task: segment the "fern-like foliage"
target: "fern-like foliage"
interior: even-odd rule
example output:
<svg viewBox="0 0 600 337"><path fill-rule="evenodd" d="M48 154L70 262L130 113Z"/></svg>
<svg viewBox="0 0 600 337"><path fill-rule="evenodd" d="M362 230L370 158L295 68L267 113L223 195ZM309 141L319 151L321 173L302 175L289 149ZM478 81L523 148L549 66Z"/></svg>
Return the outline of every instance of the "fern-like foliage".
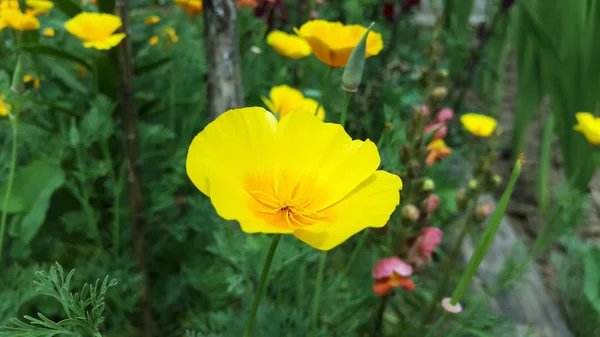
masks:
<svg viewBox="0 0 600 337"><path fill-rule="evenodd" d="M105 299L107 290L117 284L115 279L109 280L109 276L105 277L101 283L99 279L93 285L86 283L78 294L69 291L75 270L73 269L66 276L61 265L56 262L56 266L52 267L49 272L41 271L35 272L38 280L34 281L37 293L51 297L60 302L67 318L57 321L52 320L41 313L37 314L37 318L27 315L23 316L27 322L16 319L11 320L13 325L0 328L0 337L42 337L65 336L90 337L101 337L99 327L104 320L103 314L105 307Z"/></svg>

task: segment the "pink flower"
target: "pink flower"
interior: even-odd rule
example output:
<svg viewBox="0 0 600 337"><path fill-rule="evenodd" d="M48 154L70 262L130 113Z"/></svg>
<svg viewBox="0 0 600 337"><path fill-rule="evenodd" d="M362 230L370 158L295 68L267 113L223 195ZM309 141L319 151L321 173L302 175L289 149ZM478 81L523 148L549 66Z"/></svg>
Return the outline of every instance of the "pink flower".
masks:
<svg viewBox="0 0 600 337"><path fill-rule="evenodd" d="M421 112L423 116L429 116L430 112L429 107L426 105L421 105L414 107L417 109Z"/></svg>
<svg viewBox="0 0 600 337"><path fill-rule="evenodd" d="M435 134L433 139L440 139L444 138L447 134L448 130L446 125L442 123L434 123L426 126L425 125L424 132L426 134L432 132L437 129L437 131Z"/></svg>
<svg viewBox="0 0 600 337"><path fill-rule="evenodd" d="M444 123L453 119L454 115L454 113L452 109L450 108L442 108L438 113L436 117L436 121L440 123Z"/></svg>
<svg viewBox="0 0 600 337"><path fill-rule="evenodd" d="M441 303L442 306L447 312L455 314L460 313L462 310L462 306L460 303L452 304L451 303L451 298L447 297L443 299Z"/></svg>
<svg viewBox="0 0 600 337"><path fill-rule="evenodd" d="M482 221L484 220L494 211L495 207L495 203L492 199L486 203L478 207L475 212L475 217L478 221Z"/></svg>
<svg viewBox="0 0 600 337"><path fill-rule="evenodd" d="M316 19L318 16L318 12L316 10L312 10L314 11L311 11L311 17L312 19Z"/></svg>
<svg viewBox="0 0 600 337"><path fill-rule="evenodd" d="M407 262L414 266L417 271L424 269L431 261L433 252L441 242L443 233L439 228L433 227L427 227L422 229L416 237L417 238L412 239L412 244L407 255Z"/></svg>
<svg viewBox="0 0 600 337"><path fill-rule="evenodd" d="M430 213L436 210L439 206L441 202L440 198L437 194L433 193L426 198L423 203L424 209L426 213Z"/></svg>
<svg viewBox="0 0 600 337"><path fill-rule="evenodd" d="M377 295L382 296L386 295L394 288L400 287L408 291L414 290L415 286L414 282L409 278L412 274L413 270L412 266L405 262L396 256L388 258L380 259L376 264L372 272L375 282L373 285L373 290Z"/></svg>

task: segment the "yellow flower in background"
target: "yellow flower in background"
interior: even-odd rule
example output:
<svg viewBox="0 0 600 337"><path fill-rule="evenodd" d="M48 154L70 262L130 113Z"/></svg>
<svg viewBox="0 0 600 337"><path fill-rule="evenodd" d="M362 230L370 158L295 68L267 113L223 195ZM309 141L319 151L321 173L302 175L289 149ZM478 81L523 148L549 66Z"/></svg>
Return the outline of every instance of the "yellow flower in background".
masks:
<svg viewBox="0 0 600 337"><path fill-rule="evenodd" d="M123 33L113 33L122 26L121 19L117 16L111 14L82 12L65 23L65 28L72 34L81 40L85 48L92 48L100 50L107 50L112 48L119 44L127 35Z"/></svg>
<svg viewBox="0 0 600 337"><path fill-rule="evenodd" d="M5 96L2 94L0 94L0 116L2 116L3 117L8 115L8 112L11 107L10 104L7 103L3 100L5 100Z"/></svg>
<svg viewBox="0 0 600 337"><path fill-rule="evenodd" d="M18 9L7 8L0 11L0 30L6 27L12 28L19 31L32 30L36 30L40 28L40 24L37 18L32 14L22 12Z"/></svg>
<svg viewBox="0 0 600 337"><path fill-rule="evenodd" d="M153 16L146 17L144 21L146 25L152 25L157 23L161 20L159 16L155 15L151 15Z"/></svg>
<svg viewBox="0 0 600 337"><path fill-rule="evenodd" d="M249 233L289 233L312 247L322 250L330 250L367 227L383 227L399 203L402 181L398 176L377 169L380 164L380 158L376 145L370 141L352 140L340 124L324 123L311 114L299 111L286 114L278 121L272 113L257 107L228 110L212 122L194 138L189 148L186 160L186 170L190 179L199 190L209 197L219 216L225 219L238 221L243 231Z"/></svg>
<svg viewBox="0 0 600 337"><path fill-rule="evenodd" d="M26 8L25 14L30 14L35 16L47 13L53 8L54 4L52 1L44 0L26 0L25 2ZM13 9L20 10L18 0L2 0L0 5L0 9L4 10L7 9Z"/></svg>
<svg viewBox="0 0 600 337"><path fill-rule="evenodd" d="M40 80L38 77L34 77L31 75L24 75L23 80L24 83L31 83L33 87L34 88L36 89L40 87Z"/></svg>
<svg viewBox="0 0 600 337"><path fill-rule="evenodd" d="M262 97L261 98L269 110L276 114L278 114L280 118L295 110L305 111L314 115L316 111L317 118L322 121L325 119L325 110L316 100L306 97L298 90L285 85L281 85L272 88L269 94L270 98ZM317 112L318 105L319 107Z"/></svg>
<svg viewBox="0 0 600 337"><path fill-rule="evenodd" d="M296 33L307 41L316 57L323 62L331 67L342 67L346 66L351 53L368 28L358 25L344 25L339 22L331 22L323 20L313 20L304 24L298 29L294 29ZM367 58L378 54L383 48L383 42L381 34L371 31L367 39L367 44L365 56Z"/></svg>
<svg viewBox="0 0 600 337"><path fill-rule="evenodd" d="M193 16L195 16L201 13L203 9L203 5L201 0L174 0L176 4L186 11L188 15Z"/></svg>
<svg viewBox="0 0 600 337"><path fill-rule="evenodd" d="M575 116L577 120L578 124L574 126L574 130L582 133L590 144L596 145L600 145L600 118L596 118L593 114L586 112L578 112Z"/></svg>
<svg viewBox="0 0 600 337"><path fill-rule="evenodd" d="M55 35L55 30L52 28L45 28L42 33L45 36L50 37L54 37Z"/></svg>
<svg viewBox="0 0 600 337"><path fill-rule="evenodd" d="M148 40L148 44L150 45L154 45L158 44L159 40L159 37L157 36L153 36Z"/></svg>
<svg viewBox="0 0 600 337"><path fill-rule="evenodd" d="M172 43L177 43L179 40L179 38L174 28L172 27L166 26L162 28L162 32L165 34L167 34L170 39Z"/></svg>
<svg viewBox="0 0 600 337"><path fill-rule="evenodd" d="M477 136L482 137L489 137L495 130L498 122L494 118L484 115L472 113L468 113L461 116L460 120L464 127L471 133Z"/></svg>
<svg viewBox="0 0 600 337"><path fill-rule="evenodd" d="M297 59L306 57L311 54L311 48L309 44L303 39L295 35L288 34L282 31L275 30L268 34L266 40L267 44L274 48L276 52L285 57L292 59Z"/></svg>

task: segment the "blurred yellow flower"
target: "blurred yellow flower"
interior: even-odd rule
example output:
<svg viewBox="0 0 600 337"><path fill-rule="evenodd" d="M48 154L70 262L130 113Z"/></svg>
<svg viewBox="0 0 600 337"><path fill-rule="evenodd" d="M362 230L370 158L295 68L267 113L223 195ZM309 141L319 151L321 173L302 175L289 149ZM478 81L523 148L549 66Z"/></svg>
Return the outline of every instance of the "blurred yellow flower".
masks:
<svg viewBox="0 0 600 337"><path fill-rule="evenodd" d="M0 116L2 116L3 117L8 115L8 112L11 107L10 104L7 103L3 100L5 100L5 96L2 94L0 94Z"/></svg>
<svg viewBox="0 0 600 337"><path fill-rule="evenodd" d="M176 4L186 11L188 15L193 16L195 16L199 14L203 11L203 5L201 0L174 0Z"/></svg>
<svg viewBox="0 0 600 337"><path fill-rule="evenodd" d="M452 154L453 150L447 146L443 139L433 139L428 145L426 149L430 151L426 158L426 164L429 166L433 165L436 161L444 159L448 155Z"/></svg>
<svg viewBox="0 0 600 337"><path fill-rule="evenodd" d="M313 99L305 97L299 90L290 87L286 85L281 85L272 88L269 93L270 99L263 96L261 98L269 110L276 114L278 114L280 118L292 111L298 110L307 112L314 115L316 111L317 118L322 121L325 119L325 111L323 107L319 105L319 103ZM317 112L318 105L319 107Z"/></svg>
<svg viewBox="0 0 600 337"><path fill-rule="evenodd" d="M266 40L267 44L274 48L279 54L288 58L293 59L297 59L306 57L311 54L311 48L309 44L302 38L295 35L288 34L282 31L274 30L268 34Z"/></svg>
<svg viewBox="0 0 600 337"><path fill-rule="evenodd" d="M489 137L495 130L498 122L494 118L484 115L472 113L468 113L461 116L460 120L464 127L471 133L477 136L482 137Z"/></svg>
<svg viewBox="0 0 600 337"><path fill-rule="evenodd" d="M238 221L243 231L249 233L289 233L312 247L322 250L330 250L367 227L383 227L399 203L402 181L398 176L378 169L380 158L376 145L370 141L353 140L339 124L324 123L311 114L299 111L288 113L278 121L272 113L257 107L228 110L212 122L194 138L189 148L186 161L186 170L190 179L200 191L209 197L219 216L225 219Z"/></svg>
<svg viewBox="0 0 600 337"><path fill-rule="evenodd" d="M31 75L24 75L23 80L24 83L32 83L33 87L37 89L38 88L40 87L40 80L38 77L34 77Z"/></svg>
<svg viewBox="0 0 600 337"><path fill-rule="evenodd" d="M161 20L159 16L155 15L150 16L146 17L144 21L146 25L152 25L157 23Z"/></svg>
<svg viewBox="0 0 600 337"><path fill-rule="evenodd" d="M179 40L179 38L174 28L172 27L166 26L162 28L162 32L168 35L172 43L177 43Z"/></svg>
<svg viewBox="0 0 600 337"><path fill-rule="evenodd" d="M127 35L123 33L113 33L122 26L122 20L117 16L111 14L82 12L65 23L65 29L81 40L85 48L92 48L100 50L107 50L112 48L119 44Z"/></svg>
<svg viewBox="0 0 600 337"><path fill-rule="evenodd" d="M26 0L25 2L26 8L25 14L38 15L44 14L48 12L53 8L54 4L52 1L44 0ZM4 10L7 9L14 9L18 10L20 9L19 5L18 0L2 0L0 5L0 9Z"/></svg>
<svg viewBox="0 0 600 337"><path fill-rule="evenodd" d="M148 44L150 45L154 45L158 44L159 40L159 37L157 36L153 36L148 40Z"/></svg>
<svg viewBox="0 0 600 337"><path fill-rule="evenodd" d="M35 30L39 29L40 25L38 19L32 14L22 12L18 9L6 8L0 11L0 30L6 27L12 28L19 31L31 30Z"/></svg>
<svg viewBox="0 0 600 337"><path fill-rule="evenodd" d="M574 130L582 133L590 144L596 145L600 145L600 118L596 118L593 114L586 112L578 112L575 116L577 120L578 124L574 126Z"/></svg>
<svg viewBox="0 0 600 337"><path fill-rule="evenodd" d="M45 28L42 33L44 36L53 37L55 36L55 30L52 28Z"/></svg>
<svg viewBox="0 0 600 337"><path fill-rule="evenodd" d="M344 25L339 22L330 22L323 20L312 20L302 25L300 29L294 28L295 32L307 41L316 57L323 62L331 67L342 67L346 66L351 53L368 28L358 25ZM365 56L367 58L378 54L383 48L383 42L381 34L371 31L367 39L367 44Z"/></svg>

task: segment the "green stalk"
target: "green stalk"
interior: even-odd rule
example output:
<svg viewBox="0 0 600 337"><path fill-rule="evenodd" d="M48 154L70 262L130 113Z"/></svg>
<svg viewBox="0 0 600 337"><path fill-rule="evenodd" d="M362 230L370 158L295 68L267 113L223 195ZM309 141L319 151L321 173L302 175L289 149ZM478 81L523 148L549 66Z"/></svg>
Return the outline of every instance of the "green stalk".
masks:
<svg viewBox="0 0 600 337"><path fill-rule="evenodd" d="M315 287L315 293L313 298L311 318L311 325L310 332L309 336L313 337L317 335L317 329L318 317L320 302L320 298L322 286L324 275L324 271L326 263L327 255L327 251L323 251L320 258L319 263L317 277Z"/></svg>
<svg viewBox="0 0 600 337"><path fill-rule="evenodd" d="M281 238L281 234L274 234L266 259L264 263L263 268L257 289L253 300L252 307L249 318L248 317L243 335L243 337L250 337L250 333L252 329L254 321L262 294L265 288L267 278L272 261L279 242Z"/></svg>
<svg viewBox="0 0 600 337"><path fill-rule="evenodd" d="M320 107L325 107L325 102L326 92L328 91L330 84L334 68L330 67L330 69L327 74L326 77L325 81L323 82L323 86L321 92L321 96L319 102L316 109L315 110L314 114L316 115Z"/></svg>
<svg viewBox="0 0 600 337"><path fill-rule="evenodd" d="M538 187L539 212L543 214L546 210L548 203L548 195L549 175L551 163L552 148L552 144L554 132L554 115L550 112L547 118L545 127L543 132L541 145L540 166L538 176Z"/></svg>
<svg viewBox="0 0 600 337"><path fill-rule="evenodd" d="M517 160L513 169L508 185L501 198L494 212L491 216L482 238L468 264L453 294L450 303L455 306L460 300L477 271L480 264L483 260L492 243L506 209L516 182L520 175L523 163L525 158L521 155Z"/></svg>
<svg viewBox="0 0 600 337"><path fill-rule="evenodd" d="M6 192L4 198L1 221L0 226L0 261L2 260L3 246L8 210L8 204L11 193L15 172L16 165L17 151L18 122L18 113L13 114L15 115L10 115L12 134L12 144L11 161Z"/></svg>
<svg viewBox="0 0 600 337"><path fill-rule="evenodd" d="M352 97L352 93L347 91L345 93L345 99L344 108L342 111L342 113L340 119L340 125L342 125L342 127L345 127L345 123L347 118L347 114L350 102Z"/></svg>

